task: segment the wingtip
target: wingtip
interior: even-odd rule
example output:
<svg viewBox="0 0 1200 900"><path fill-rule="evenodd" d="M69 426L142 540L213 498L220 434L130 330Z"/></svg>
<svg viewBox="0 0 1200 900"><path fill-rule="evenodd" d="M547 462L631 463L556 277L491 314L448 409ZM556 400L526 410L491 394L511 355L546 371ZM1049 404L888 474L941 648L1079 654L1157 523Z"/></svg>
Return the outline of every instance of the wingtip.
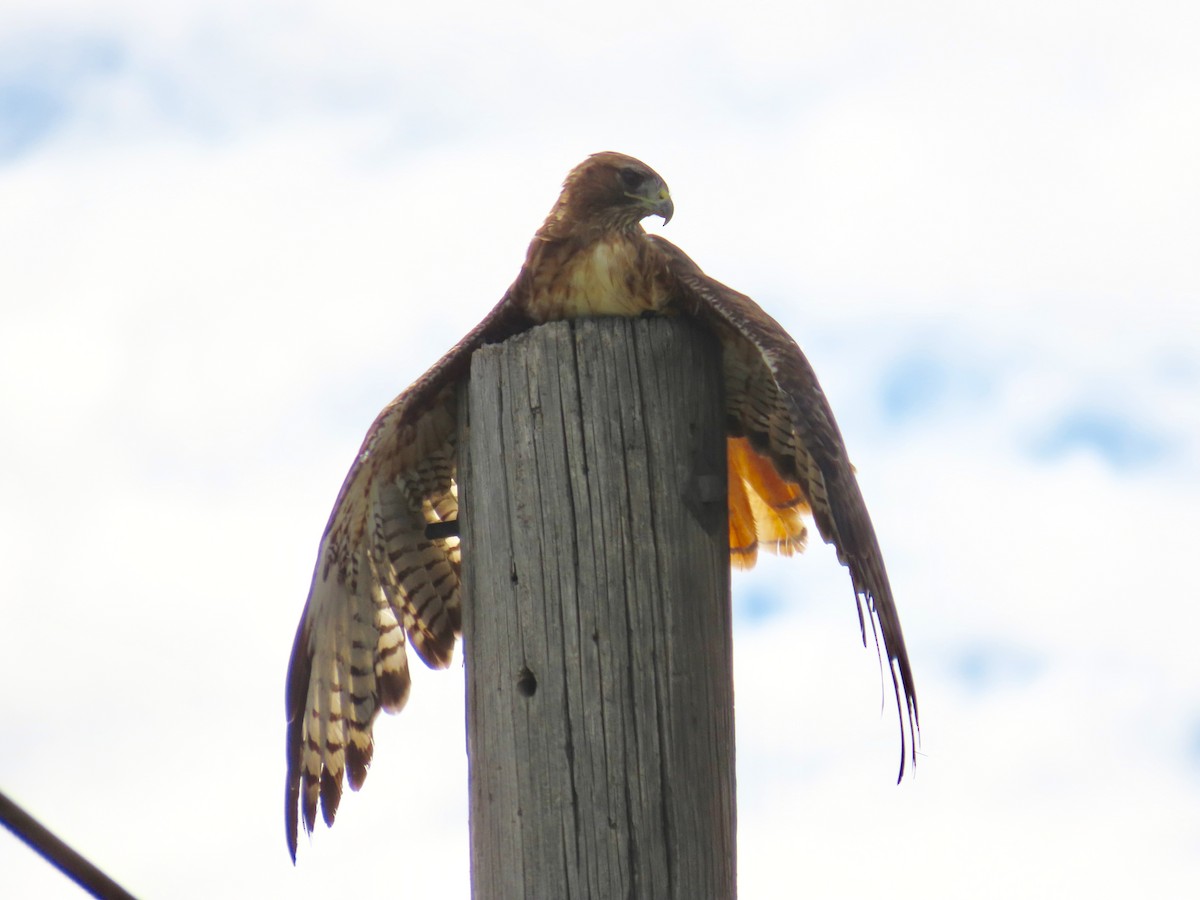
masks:
<svg viewBox="0 0 1200 900"><path fill-rule="evenodd" d="M373 745L368 734L367 741L363 747L353 740L347 744L346 753L346 766L347 780L351 790L357 791L361 789L367 775L373 753Z"/></svg>
<svg viewBox="0 0 1200 900"><path fill-rule="evenodd" d="M287 788L285 795L285 822L287 846L293 866L296 866L298 841L298 824L299 784L298 780L293 780L289 772Z"/></svg>
<svg viewBox="0 0 1200 900"><path fill-rule="evenodd" d="M302 714L296 714L292 697L289 690L286 747L285 825L288 850L294 866L296 862L298 839L300 792L300 747Z"/></svg>
<svg viewBox="0 0 1200 900"><path fill-rule="evenodd" d="M895 698L899 720L901 738L900 763L897 784L902 781L906 770L906 765L911 759L911 770L915 772L917 761L917 752L920 742L920 729L917 699L906 650L902 659L896 659L894 665L890 663L889 667L892 671ZM902 684L904 697L902 701L901 694ZM899 668L899 678L895 672Z"/></svg>
<svg viewBox="0 0 1200 900"><path fill-rule="evenodd" d="M332 827L340 802L342 790L341 773L336 776L327 768L323 768L320 777L320 806L323 819L327 827Z"/></svg>

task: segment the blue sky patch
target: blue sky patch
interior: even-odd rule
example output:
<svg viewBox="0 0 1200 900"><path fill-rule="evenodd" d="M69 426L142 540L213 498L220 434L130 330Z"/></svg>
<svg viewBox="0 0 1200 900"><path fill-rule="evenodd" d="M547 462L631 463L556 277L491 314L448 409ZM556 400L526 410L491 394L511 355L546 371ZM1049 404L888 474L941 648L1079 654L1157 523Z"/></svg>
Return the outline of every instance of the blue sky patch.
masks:
<svg viewBox="0 0 1200 900"><path fill-rule="evenodd" d="M982 371L954 363L932 352L921 352L908 355L895 360L884 373L880 396L883 415L891 424L902 424L914 419L971 406L987 392L987 381Z"/></svg>
<svg viewBox="0 0 1200 900"><path fill-rule="evenodd" d="M1039 675L1044 666L1043 661L1032 650L1009 645L980 643L970 646L956 654L951 660L951 671L955 678L971 690L985 691L1007 686L1014 686L1027 683Z"/></svg>
<svg viewBox="0 0 1200 900"><path fill-rule="evenodd" d="M1080 452L1093 453L1117 469L1138 469L1158 462L1167 454L1169 443L1166 438L1128 417L1113 411L1087 410L1070 411L1056 424L1051 427L1034 443L1034 455L1045 460L1055 460Z"/></svg>
<svg viewBox="0 0 1200 900"><path fill-rule="evenodd" d="M0 46L0 115L0 162L16 159L28 152L54 133L70 115L80 86L90 80L110 73L119 68L124 55L113 41L92 38L56 43L26 38L17 51L14 40Z"/></svg>
<svg viewBox="0 0 1200 900"><path fill-rule="evenodd" d="M17 158L54 130L65 114L65 101L47 85L30 82L0 83L0 161Z"/></svg>
<svg viewBox="0 0 1200 900"><path fill-rule="evenodd" d="M745 590L733 590L733 611L735 619L751 624L760 624L778 616L784 608L784 600L780 593L761 587L749 587Z"/></svg>
<svg viewBox="0 0 1200 900"><path fill-rule="evenodd" d="M949 374L941 361L926 357L911 357L900 361L886 374L882 392L883 407L888 418L894 421L901 421L931 410L943 402L949 388Z"/></svg>
<svg viewBox="0 0 1200 900"><path fill-rule="evenodd" d="M1195 771L1200 771L1200 717L1193 720L1189 733L1185 736L1185 751L1187 760Z"/></svg>

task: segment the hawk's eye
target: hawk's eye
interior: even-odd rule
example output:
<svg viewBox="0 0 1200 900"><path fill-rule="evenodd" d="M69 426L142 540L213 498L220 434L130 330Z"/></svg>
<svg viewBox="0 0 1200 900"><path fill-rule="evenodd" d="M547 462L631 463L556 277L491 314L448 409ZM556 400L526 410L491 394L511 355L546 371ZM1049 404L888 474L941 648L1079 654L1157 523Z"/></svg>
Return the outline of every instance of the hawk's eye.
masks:
<svg viewBox="0 0 1200 900"><path fill-rule="evenodd" d="M632 168L628 167L620 169L620 176L626 188L632 190L638 188L645 180L643 174Z"/></svg>

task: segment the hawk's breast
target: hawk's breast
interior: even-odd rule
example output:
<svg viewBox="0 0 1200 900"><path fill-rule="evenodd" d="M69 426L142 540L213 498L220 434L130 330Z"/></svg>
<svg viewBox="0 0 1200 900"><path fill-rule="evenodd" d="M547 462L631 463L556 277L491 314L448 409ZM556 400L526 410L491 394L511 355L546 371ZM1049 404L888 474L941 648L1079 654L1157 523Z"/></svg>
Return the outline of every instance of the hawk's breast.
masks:
<svg viewBox="0 0 1200 900"><path fill-rule="evenodd" d="M608 315L636 317L648 312L659 312L665 307L668 297L651 264L644 237L619 235L597 241L577 250L548 269L554 273L540 282L541 290L536 291L530 311L535 319L545 321L556 319Z"/></svg>

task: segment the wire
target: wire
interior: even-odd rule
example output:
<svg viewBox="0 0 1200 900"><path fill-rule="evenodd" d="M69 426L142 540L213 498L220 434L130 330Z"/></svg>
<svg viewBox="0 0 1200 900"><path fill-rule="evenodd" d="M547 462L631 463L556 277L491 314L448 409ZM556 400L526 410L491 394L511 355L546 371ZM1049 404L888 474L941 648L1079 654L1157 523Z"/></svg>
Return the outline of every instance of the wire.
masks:
<svg viewBox="0 0 1200 900"><path fill-rule="evenodd" d="M58 838L4 794L0 791L0 822L35 851L91 895L102 900L135 900L132 896L96 867Z"/></svg>

